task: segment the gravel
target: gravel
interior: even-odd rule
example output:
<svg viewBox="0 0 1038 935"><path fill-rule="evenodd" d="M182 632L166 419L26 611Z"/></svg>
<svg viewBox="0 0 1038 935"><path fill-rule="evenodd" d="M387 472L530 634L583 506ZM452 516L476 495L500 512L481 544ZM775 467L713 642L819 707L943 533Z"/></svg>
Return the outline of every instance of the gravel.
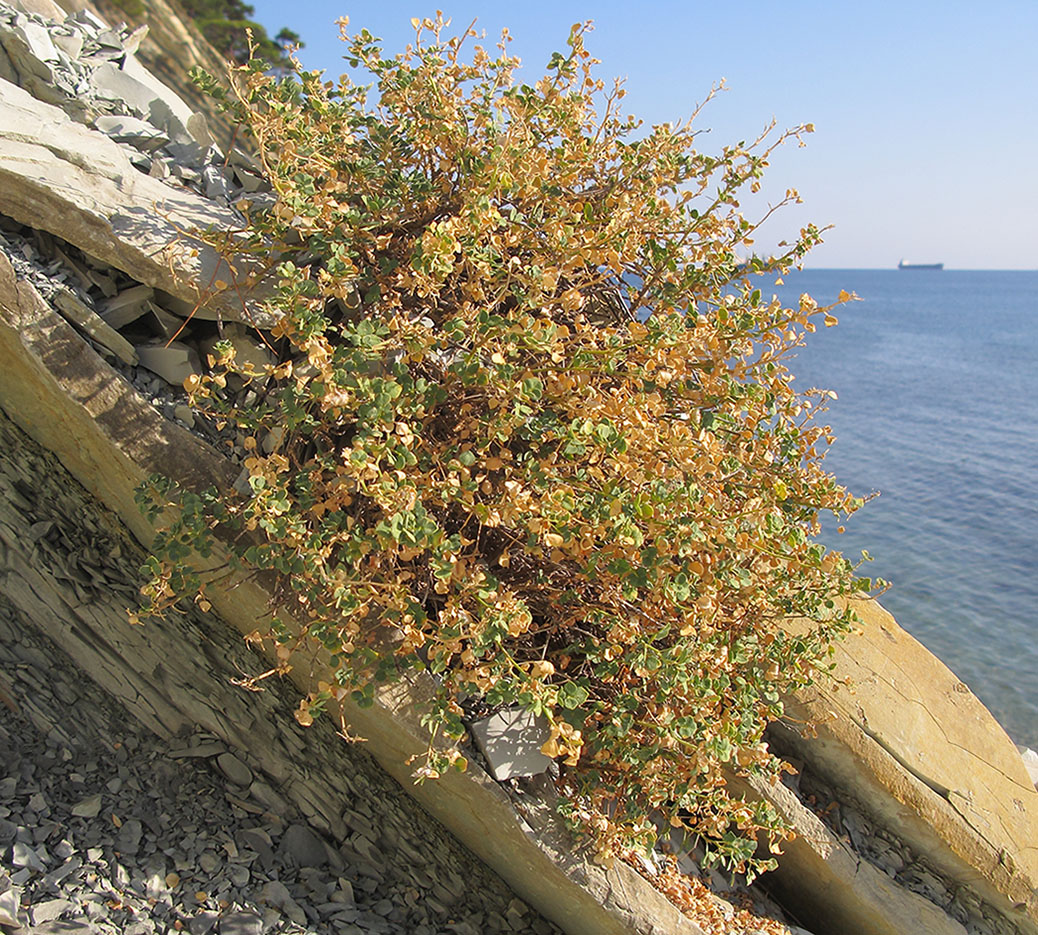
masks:
<svg viewBox="0 0 1038 935"><path fill-rule="evenodd" d="M352 803L349 825L361 830L342 842L328 841L282 804L281 815L270 812L236 781L254 777L241 754L201 731L170 745L133 723L107 695L83 677L63 652L27 625L7 599L0 595L0 914L0 927L39 935L80 932L96 935L148 935L186 931L194 935L253 935L321 933L332 935L527 932L551 935L559 930L529 909L474 860L460 865L454 855L412 842L395 849L379 829L401 824L394 810L402 806L378 796ZM75 698L71 709L60 696Z"/></svg>
<svg viewBox="0 0 1038 935"><path fill-rule="evenodd" d="M957 881L944 875L901 840L896 833L869 819L863 809L845 795L841 795L802 763L798 763L800 773L784 777L785 784L864 860L870 862L906 889L927 899L962 924L970 935L1018 935L1019 930L999 912Z"/></svg>

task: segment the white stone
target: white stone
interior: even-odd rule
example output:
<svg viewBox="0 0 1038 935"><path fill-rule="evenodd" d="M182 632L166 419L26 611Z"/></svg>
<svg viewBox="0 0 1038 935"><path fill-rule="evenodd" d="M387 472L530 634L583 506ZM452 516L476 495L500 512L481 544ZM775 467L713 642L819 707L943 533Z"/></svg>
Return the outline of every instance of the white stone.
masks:
<svg viewBox="0 0 1038 935"><path fill-rule="evenodd" d="M552 760L541 752L541 747L551 736L546 720L520 708L508 708L471 725L471 732L489 767L493 777L499 781L518 776L530 776L545 772L551 764Z"/></svg>
<svg viewBox="0 0 1038 935"><path fill-rule="evenodd" d="M51 62L55 63L59 61L58 53L50 37L49 31L41 25L31 21L24 24L21 28L23 36L27 43L32 54L39 60L43 62Z"/></svg>
<svg viewBox="0 0 1038 935"><path fill-rule="evenodd" d="M16 888L11 888L0 895L0 924L16 929L20 928L20 924L18 916L20 891Z"/></svg>
<svg viewBox="0 0 1038 935"><path fill-rule="evenodd" d="M73 30L68 33L51 33L51 40L55 45L59 49L67 55L71 61L78 58L82 50L84 42L83 34L77 30Z"/></svg>
<svg viewBox="0 0 1038 935"><path fill-rule="evenodd" d="M46 867L36 852L26 844L20 841L15 841L12 847L11 856L11 862L14 866L31 870L41 873L46 872Z"/></svg>
<svg viewBox="0 0 1038 935"><path fill-rule="evenodd" d="M151 152L160 148L169 142L169 137L161 130L146 121L123 115L121 116L101 116L95 119L94 124L96 128L117 142L129 144L142 151Z"/></svg>
<svg viewBox="0 0 1038 935"><path fill-rule="evenodd" d="M151 101L157 97L152 88L118 67L115 62L105 62L95 69L91 77L94 88L105 97L122 102L138 115L145 116L150 113Z"/></svg>
<svg viewBox="0 0 1038 935"><path fill-rule="evenodd" d="M1038 752L1026 747L1018 745L1018 749L1029 777L1038 789Z"/></svg>
<svg viewBox="0 0 1038 935"><path fill-rule="evenodd" d="M77 907L71 900L60 898L55 898L34 904L31 909L33 924L40 925L55 920L65 913Z"/></svg>
<svg viewBox="0 0 1038 935"><path fill-rule="evenodd" d="M167 103L160 98L152 100L148 119L155 126L160 128L166 132L175 143L183 145L193 143L194 139L188 131L184 123Z"/></svg>
<svg viewBox="0 0 1038 935"><path fill-rule="evenodd" d="M135 54L138 50L141 43L148 33L149 29L148 24L143 24L124 37L122 41L122 47L125 52L129 54Z"/></svg>
<svg viewBox="0 0 1038 935"><path fill-rule="evenodd" d="M204 114L200 113L195 113L190 116L186 122L186 130L199 145L206 149L216 146L216 141L209 130L207 120Z"/></svg>
<svg viewBox="0 0 1038 935"><path fill-rule="evenodd" d="M234 167L234 175L239 185L248 193L254 193L260 191L266 184L265 180L259 175L239 167Z"/></svg>
<svg viewBox="0 0 1038 935"><path fill-rule="evenodd" d="M38 48L40 43L36 43L36 51L31 37L35 37L34 31L17 26L15 28L0 30L0 40L15 70L23 82L29 75L41 79L45 88L49 87L54 77L52 67L37 52L46 54L46 50ZM26 22L25 27L37 25Z"/></svg>
<svg viewBox="0 0 1038 935"><path fill-rule="evenodd" d="M166 105L185 127L193 114L192 110L177 93L151 74L134 55L128 55L123 66L123 73L151 90L150 102L159 99Z"/></svg>
<svg viewBox="0 0 1038 935"><path fill-rule="evenodd" d="M76 11L69 17L72 21L83 24L93 31L98 32L108 29L108 24L90 10L85 8ZM38 0L33 1L38 3Z"/></svg>
<svg viewBox="0 0 1038 935"><path fill-rule="evenodd" d="M170 173L169 167L166 161L160 157L155 157L152 161L148 174L152 177L158 179L167 179Z"/></svg>

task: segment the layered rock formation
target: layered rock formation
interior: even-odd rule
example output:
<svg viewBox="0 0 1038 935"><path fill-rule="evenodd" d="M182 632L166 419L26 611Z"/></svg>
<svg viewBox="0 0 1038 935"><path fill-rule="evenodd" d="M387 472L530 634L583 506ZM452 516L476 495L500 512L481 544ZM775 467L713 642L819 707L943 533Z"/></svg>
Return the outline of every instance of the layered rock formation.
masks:
<svg viewBox="0 0 1038 935"><path fill-rule="evenodd" d="M0 787L0 926L33 925L32 932L151 935L181 927L195 935L238 932L435 933L452 924L467 935L527 931L551 935L559 930L528 908L439 824L422 813L359 745L343 744L328 722L309 732L278 716L293 704L290 685L277 683L258 695L233 688L231 680L264 664L242 639L196 612L149 631L125 626L125 609L133 600L145 553L114 517L71 477L57 458L27 437L0 412L0 752L4 753ZM84 672L109 690L108 698Z"/></svg>
<svg viewBox="0 0 1038 935"><path fill-rule="evenodd" d="M133 502L133 488L145 474L158 470L189 485L233 485L240 440L192 413L176 384L203 365L206 348L218 333L239 342L242 353L264 354L263 345L234 320L269 326L242 295L214 294L211 284L224 277L214 256L183 235L194 227L235 225L242 203L263 195L264 182L246 155L221 151L185 100L132 64L133 30L110 33L87 17L61 23L33 18L0 4L0 201L0 406L143 543L150 533ZM1012 744L967 688L877 606L862 604L863 631L838 650L838 679L789 701L789 726L776 725L773 741L803 764L801 775L785 786L745 790L772 800L802 832L768 885L817 933L998 933L1038 931L1035 894L1038 797ZM216 597L216 614L159 630L130 629L123 613L135 579L123 571L113 587L110 552L80 564L65 553L47 559L46 575L30 529L45 516L6 536L5 583L24 613L70 649L80 664L161 737L200 725L239 750L275 797L289 803L335 842L351 836L337 777L356 769L339 759L338 742L328 738L302 740L286 705L256 708L228 679L260 670L263 662L238 660L233 626L248 633L265 610L266 594L253 582ZM762 931L767 926L701 895L699 922L682 915L629 867L597 868L556 824L547 783L496 784L480 771L415 788L404 760L423 742L412 712L422 687L417 683L387 690L374 710L350 712L376 760L533 906L571 933ZM695 855L674 842L681 864L698 879ZM644 875L659 874L659 856L647 857ZM122 103L112 89L124 85L138 96ZM794 728L815 721L817 737Z"/></svg>
<svg viewBox="0 0 1038 935"><path fill-rule="evenodd" d="M234 129L226 119L212 113L207 99L188 78L191 68L199 67L213 75L222 75L226 63L206 41L183 11L177 0L147 0L142 13L134 14L116 0L12 0L11 5L27 13L35 13L51 21L61 21L66 15L85 11L96 14L110 25L128 21L133 33L144 25L148 30L140 37L137 53L141 63L148 71L190 105L192 111L206 113L220 144L225 146L234 136Z"/></svg>
<svg viewBox="0 0 1038 935"><path fill-rule="evenodd" d="M809 763L850 804L854 804L878 826L894 834L947 885L931 894L936 903L969 893L957 908L967 924L982 904L999 912L999 925L1026 932L1038 931L1038 795L1015 745L967 686L907 632L875 600L856 604L862 623L860 633L837 648L835 678L792 700L787 708L792 724L814 724L811 733L777 725L776 741Z"/></svg>

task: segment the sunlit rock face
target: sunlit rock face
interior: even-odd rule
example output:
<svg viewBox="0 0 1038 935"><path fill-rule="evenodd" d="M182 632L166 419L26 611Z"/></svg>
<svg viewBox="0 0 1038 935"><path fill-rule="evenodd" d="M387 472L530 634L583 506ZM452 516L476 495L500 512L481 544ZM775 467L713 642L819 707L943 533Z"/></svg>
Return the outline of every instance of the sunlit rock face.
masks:
<svg viewBox="0 0 1038 935"><path fill-rule="evenodd" d="M875 825L895 835L950 885L970 891L1022 931L1036 932L1038 868L1038 796L1020 753L995 719L953 672L908 633L875 600L855 603L862 622L860 630L836 648L834 675L786 703L787 725L773 728L778 745L789 749ZM796 725L811 721L814 731L799 730ZM932 896L938 902L947 895L944 888Z"/></svg>
<svg viewBox="0 0 1038 935"><path fill-rule="evenodd" d="M226 67L223 59L204 39L191 21L182 17L175 6L166 0L147 0L144 13L134 15L112 0L19 0L23 3L57 5L68 13L86 10L94 13L109 24L127 23L132 30L142 25L147 25L147 32L140 41L136 55L148 72L186 101L192 111L206 113L219 144L226 146L233 136L232 128L225 117L215 114L208 99L195 87L188 77L191 68L197 66L215 75L221 75Z"/></svg>
<svg viewBox="0 0 1038 935"><path fill-rule="evenodd" d="M184 248L182 232L202 225L232 228L243 205L260 203L271 194L257 166L242 150L229 147L182 75L196 62L217 71L220 64L162 0L150 2L147 36L131 25L111 30L83 1L61 0L78 17L67 20L51 0L0 0L0 228L12 255L0 256L0 325L5 372L0 374L0 404L36 430L81 480L143 538L148 531L133 506L132 489L144 472L161 469L181 480L233 484L236 439L216 432L204 438L231 458L219 458L198 436L205 434L178 388L201 370L217 336L231 340L240 356L267 357L244 323L272 323L261 318L253 296L206 295L198 286L220 277L214 254ZM787 702L786 725L775 725L773 742L803 766L795 782L746 791L772 800L801 834L768 884L815 930L876 935L1037 933L1038 797L1021 758L992 717L960 681L874 602L860 602L861 633L837 647L835 678ZM628 868L604 870L567 851L547 812L532 806L520 822L501 788L484 775L427 785L425 805L568 931L702 931ZM226 698L240 715L227 719L200 700L188 675L171 682L151 675L190 657L171 630L163 654L148 639L128 640L125 660L94 655L94 676L125 688L160 734L201 723L233 744L273 789L298 752L254 733L238 692ZM333 834L343 833L334 776L293 778L294 792ZM411 699L386 698L382 725L369 725L374 747L403 764L409 739L405 708ZM104 615L107 627L124 626L122 594L104 592L116 600ZM93 8L113 23L118 8L102 3Z"/></svg>

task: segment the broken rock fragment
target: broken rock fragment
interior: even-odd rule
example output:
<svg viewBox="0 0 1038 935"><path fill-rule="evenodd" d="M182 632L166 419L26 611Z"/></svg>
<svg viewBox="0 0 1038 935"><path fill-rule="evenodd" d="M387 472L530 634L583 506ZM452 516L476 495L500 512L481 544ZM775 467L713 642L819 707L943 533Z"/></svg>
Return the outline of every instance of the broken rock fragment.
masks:
<svg viewBox="0 0 1038 935"><path fill-rule="evenodd" d="M121 328L141 317L149 307L149 302L154 296L154 291L146 285L136 285L122 291L108 300L101 313L101 317L113 328Z"/></svg>
<svg viewBox="0 0 1038 935"><path fill-rule="evenodd" d="M175 341L168 343L151 343L139 346L136 349L141 365L152 371L172 385L181 386L188 377L201 373L201 365L197 353L187 345Z"/></svg>
<svg viewBox="0 0 1038 935"><path fill-rule="evenodd" d="M122 360L131 365L138 364L138 357L131 344L110 325L76 296L72 291L64 288L57 291L53 302L66 318L99 344L107 348Z"/></svg>
<svg viewBox="0 0 1038 935"><path fill-rule="evenodd" d="M103 116L96 118L94 124L96 128L107 135L118 143L126 143L143 152L153 152L169 143L170 139L164 132L147 122L130 116Z"/></svg>

